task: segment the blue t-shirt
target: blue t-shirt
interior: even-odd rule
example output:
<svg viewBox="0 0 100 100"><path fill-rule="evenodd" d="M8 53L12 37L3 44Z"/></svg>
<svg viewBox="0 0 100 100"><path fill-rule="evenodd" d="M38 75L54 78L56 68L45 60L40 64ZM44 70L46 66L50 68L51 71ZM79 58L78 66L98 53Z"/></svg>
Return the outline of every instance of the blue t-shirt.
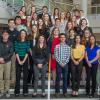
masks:
<svg viewBox="0 0 100 100"><path fill-rule="evenodd" d="M91 50L91 47L89 46L86 47L87 56L89 61L93 60L96 56L97 54L97 52L100 48L99 47L95 45ZM98 60L97 60L92 63L93 64L98 64Z"/></svg>

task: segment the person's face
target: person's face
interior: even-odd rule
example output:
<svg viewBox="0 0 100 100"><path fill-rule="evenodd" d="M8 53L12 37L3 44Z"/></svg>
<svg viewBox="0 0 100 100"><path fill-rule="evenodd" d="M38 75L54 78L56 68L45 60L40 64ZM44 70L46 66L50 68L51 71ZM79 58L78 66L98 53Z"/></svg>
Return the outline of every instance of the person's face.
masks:
<svg viewBox="0 0 100 100"><path fill-rule="evenodd" d="M87 21L86 20L82 20L82 25L85 26L87 25Z"/></svg>
<svg viewBox="0 0 100 100"><path fill-rule="evenodd" d="M91 33L87 30L86 29L85 33L84 33L86 38L89 38L90 34Z"/></svg>
<svg viewBox="0 0 100 100"><path fill-rule="evenodd" d="M31 16L27 16L27 21L30 22L31 20Z"/></svg>
<svg viewBox="0 0 100 100"><path fill-rule="evenodd" d="M38 20L39 25L43 25L43 20L41 19Z"/></svg>
<svg viewBox="0 0 100 100"><path fill-rule="evenodd" d="M75 22L76 20L76 16L72 16L72 21Z"/></svg>
<svg viewBox="0 0 100 100"><path fill-rule="evenodd" d="M67 17L70 17L70 13L67 13Z"/></svg>
<svg viewBox="0 0 100 100"><path fill-rule="evenodd" d="M24 7L23 6L22 10L25 14L26 11L26 8Z"/></svg>
<svg viewBox="0 0 100 100"><path fill-rule="evenodd" d="M21 31L20 35L21 33L21 39L24 39L25 41L26 36L26 32L22 31Z"/></svg>
<svg viewBox="0 0 100 100"><path fill-rule="evenodd" d="M57 9L55 9L55 14L58 14L59 12L59 10Z"/></svg>
<svg viewBox="0 0 100 100"><path fill-rule="evenodd" d="M32 31L35 33L37 33L37 26L32 26Z"/></svg>
<svg viewBox="0 0 100 100"><path fill-rule="evenodd" d="M80 36L76 36L76 40L75 38L76 43L80 43L81 39L80 40Z"/></svg>
<svg viewBox="0 0 100 100"><path fill-rule="evenodd" d="M35 12L33 15L34 20L35 19L37 19L37 14Z"/></svg>
<svg viewBox="0 0 100 100"><path fill-rule="evenodd" d="M94 44L95 43L95 39L92 35L90 38L90 44Z"/></svg>
<svg viewBox="0 0 100 100"><path fill-rule="evenodd" d="M44 43L44 39L45 40L43 36L40 36L39 38L39 42L42 43Z"/></svg>
<svg viewBox="0 0 100 100"><path fill-rule="evenodd" d="M60 24L60 20L56 20L55 23L56 26L59 26Z"/></svg>
<svg viewBox="0 0 100 100"><path fill-rule="evenodd" d="M15 21L16 24L19 25L21 24L21 19L19 18L18 17Z"/></svg>
<svg viewBox="0 0 100 100"><path fill-rule="evenodd" d="M75 33L72 29L69 34L71 36L69 37L74 37L75 35Z"/></svg>
<svg viewBox="0 0 100 100"><path fill-rule="evenodd" d="M3 40L8 40L9 36L10 35L6 32L4 32L2 36L3 38Z"/></svg>
<svg viewBox="0 0 100 100"><path fill-rule="evenodd" d="M48 10L45 6L43 9L43 13L48 13Z"/></svg>
<svg viewBox="0 0 100 100"><path fill-rule="evenodd" d="M80 13L77 11L75 11L75 16L80 16Z"/></svg>
<svg viewBox="0 0 100 100"><path fill-rule="evenodd" d="M15 24L14 20L11 20L11 22L10 20L8 24L9 28L15 28Z"/></svg>
<svg viewBox="0 0 100 100"><path fill-rule="evenodd" d="M60 38L61 43L65 43L66 39L65 35L61 35Z"/></svg>
<svg viewBox="0 0 100 100"><path fill-rule="evenodd" d="M65 17L65 13L63 11L61 14L61 18L64 19Z"/></svg>
<svg viewBox="0 0 100 100"><path fill-rule="evenodd" d="M49 20L49 15L47 14L44 15L44 20L47 21Z"/></svg>
<svg viewBox="0 0 100 100"><path fill-rule="evenodd" d="M68 29L71 29L73 26L71 22L69 22L68 25Z"/></svg>
<svg viewBox="0 0 100 100"><path fill-rule="evenodd" d="M54 36L58 36L59 34L59 29L57 27L54 31Z"/></svg>
<svg viewBox="0 0 100 100"><path fill-rule="evenodd" d="M32 7L32 12L33 14L36 10L36 8L34 7Z"/></svg>
<svg viewBox="0 0 100 100"><path fill-rule="evenodd" d="M23 11L19 11L18 16L23 17L24 15Z"/></svg>
<svg viewBox="0 0 100 100"><path fill-rule="evenodd" d="M81 17L84 16L84 12L82 11L80 11L80 15Z"/></svg>

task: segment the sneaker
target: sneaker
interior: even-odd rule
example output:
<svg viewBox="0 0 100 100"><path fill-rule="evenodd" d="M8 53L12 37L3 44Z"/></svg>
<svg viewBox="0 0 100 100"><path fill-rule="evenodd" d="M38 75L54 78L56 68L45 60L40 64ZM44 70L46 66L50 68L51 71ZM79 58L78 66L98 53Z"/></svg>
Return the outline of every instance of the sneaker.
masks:
<svg viewBox="0 0 100 100"><path fill-rule="evenodd" d="M1 93L0 93L0 98L5 94Z"/></svg>
<svg viewBox="0 0 100 100"><path fill-rule="evenodd" d="M44 91L42 94L42 97L45 97L46 95Z"/></svg>
<svg viewBox="0 0 100 100"><path fill-rule="evenodd" d="M8 90L6 93L6 97L9 98L10 96L10 92Z"/></svg>
<svg viewBox="0 0 100 100"><path fill-rule="evenodd" d="M19 94L15 94L15 97L19 97Z"/></svg>
<svg viewBox="0 0 100 100"><path fill-rule="evenodd" d="M66 97L67 97L67 93L64 93L63 96Z"/></svg>
<svg viewBox="0 0 100 100"><path fill-rule="evenodd" d="M60 96L59 92L58 94L57 92L55 95L56 98L59 98Z"/></svg>
<svg viewBox="0 0 100 100"><path fill-rule="evenodd" d="M35 91L32 95L32 97L36 97L37 95L37 93Z"/></svg>
<svg viewBox="0 0 100 100"><path fill-rule="evenodd" d="M23 96L26 97L28 96L28 93L24 93Z"/></svg>

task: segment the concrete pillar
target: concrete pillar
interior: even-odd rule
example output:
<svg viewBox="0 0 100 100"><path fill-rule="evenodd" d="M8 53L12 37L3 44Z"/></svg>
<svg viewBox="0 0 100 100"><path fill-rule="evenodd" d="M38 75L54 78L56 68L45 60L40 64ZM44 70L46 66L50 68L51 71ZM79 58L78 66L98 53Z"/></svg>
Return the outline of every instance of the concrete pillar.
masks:
<svg viewBox="0 0 100 100"><path fill-rule="evenodd" d="M82 0L81 5L82 8L80 9L84 10L84 13L87 18L87 16L88 4L88 0Z"/></svg>

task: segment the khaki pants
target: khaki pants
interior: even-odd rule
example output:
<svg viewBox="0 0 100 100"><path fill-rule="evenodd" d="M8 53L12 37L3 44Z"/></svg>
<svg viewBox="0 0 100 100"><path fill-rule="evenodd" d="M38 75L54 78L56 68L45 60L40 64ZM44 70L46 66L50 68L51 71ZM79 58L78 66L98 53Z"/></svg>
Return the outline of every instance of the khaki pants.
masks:
<svg viewBox="0 0 100 100"><path fill-rule="evenodd" d="M9 91L10 85L10 73L11 65L11 61L9 61L9 62L4 64L0 64L0 92L4 92Z"/></svg>
<svg viewBox="0 0 100 100"><path fill-rule="evenodd" d="M15 65L15 55L14 53L11 59L11 81L15 82L16 76L16 74L15 71L16 73L15 68L16 70Z"/></svg>

